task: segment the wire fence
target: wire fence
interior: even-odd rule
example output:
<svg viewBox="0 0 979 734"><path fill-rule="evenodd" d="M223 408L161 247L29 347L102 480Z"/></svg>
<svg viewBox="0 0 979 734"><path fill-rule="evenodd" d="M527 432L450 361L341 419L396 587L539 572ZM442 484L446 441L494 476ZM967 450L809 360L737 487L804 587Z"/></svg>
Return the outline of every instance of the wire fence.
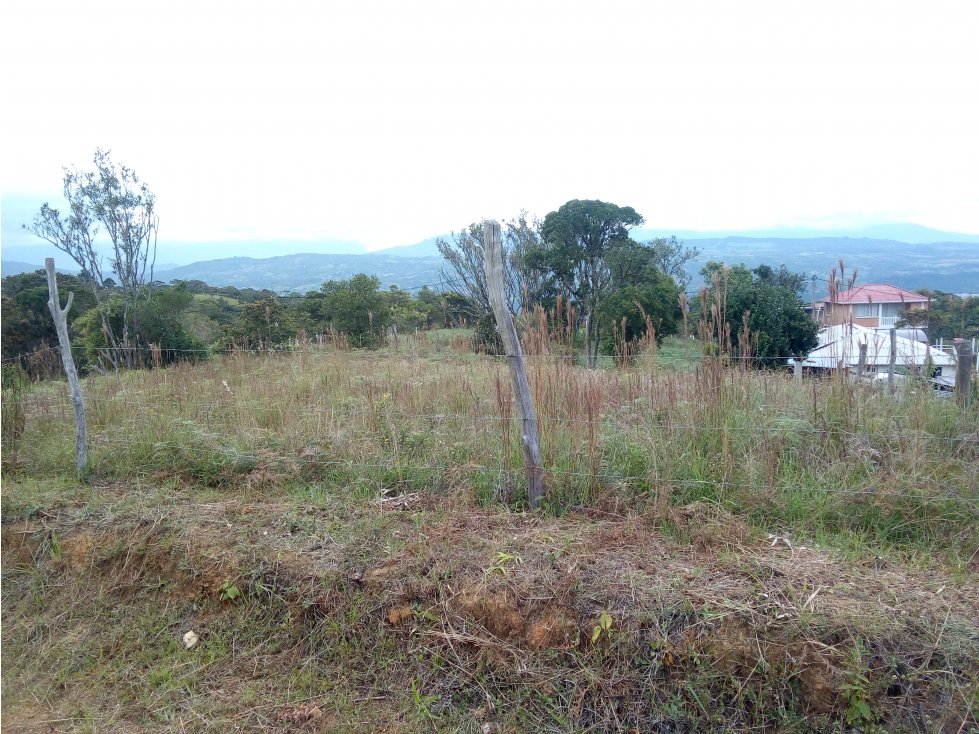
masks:
<svg viewBox="0 0 979 734"><path fill-rule="evenodd" d="M273 347L174 349L149 346L115 347L89 347L81 345L71 345L72 354L106 355L117 354L159 354L169 357L184 355L221 357L226 356L263 355L335 357L338 351L328 346L313 345L282 346ZM413 352L410 344L400 349L351 350L356 354L371 358L396 357L406 358L421 353L504 359L515 355L499 354L468 349L465 353L443 349L452 346L450 341L429 342ZM783 362L799 359L799 355L716 354L701 349L701 344L690 339L690 348L685 356L693 362L703 361L734 362ZM579 352L569 353L531 353L522 354L523 359L549 361L583 363L587 357ZM45 354L61 354L58 347L46 347L33 351L1 359L3 364L19 362ZM855 361L858 353L854 350L840 349L838 356L842 367L848 366L849 361ZM911 367L914 354L898 354L896 367ZM598 355L603 364L612 364L622 359L616 355ZM630 355L627 361L636 362L647 356L654 361L657 355L655 351L647 355ZM403 340L415 338L414 333L398 337Z"/></svg>
<svg viewBox="0 0 979 734"><path fill-rule="evenodd" d="M182 370L153 371L137 382L133 372L97 377L85 393L93 461L122 468L126 456L134 457L127 471L140 473L210 464L201 470L247 481L251 472L281 472L322 482L329 473L362 474L378 487L445 486L461 475L480 482L494 493L518 492L523 480L518 428L506 395L457 393L453 399L440 394L468 372L453 373L454 366L486 365L480 379L492 385L494 371L508 394L504 356L480 356L458 351L448 342L433 346L426 336L419 340L424 350L341 351L331 347L301 345L291 348L226 350L221 357L255 357L255 363L211 361ZM538 406L545 460L544 471L553 490L585 498L629 485L641 491L772 494L804 493L871 501L892 497L922 508L946 501L970 513L979 510L979 425L958 418L918 425L898 418L868 426L818 422L816 405L786 415L775 409L710 419L707 406L690 406L698 376L691 372L668 376L640 367L633 370L545 370L539 374L553 381L601 381L607 391L598 404L569 406L553 399ZM26 421L68 451L73 437L73 411L65 385L56 382L15 395L4 392L3 410L22 410ZM289 374L308 376L343 372L341 392L270 388L251 370L270 365L269 375L284 374L275 357L313 359ZM821 477L817 464L831 454L862 469L858 483L828 471ZM432 374L432 356L450 360L436 387L417 391L410 379ZM659 404L652 383L666 381L691 394ZM891 474L922 457L930 469L896 481ZM792 382L741 371L751 385L790 386ZM802 482L777 466L790 455L807 475ZM955 467L955 481L940 480L930 471L941 464ZM528 355L551 364L567 363L566 355ZM392 357L409 366L403 373L391 374ZM318 358L337 360L325 372L316 368ZM622 387L638 380L638 399ZM812 400L828 388L812 382ZM183 353L214 354L213 350L179 350Z"/></svg>
<svg viewBox="0 0 979 734"><path fill-rule="evenodd" d="M683 433L757 434L768 438L782 434L821 436L857 440L866 438L869 433L848 430L844 428L822 428L797 422L787 426L777 422L750 426L677 423L656 417L655 411L651 416L637 416L640 422L630 422L627 416L609 413L590 419L545 415L541 416L549 427L571 426L595 428L613 427L616 431L649 434L658 432ZM285 411L291 421L311 417L328 417L336 421L359 417L368 417L403 420L414 420L429 424L447 423L480 424L513 423L515 418L509 416L443 411L413 412L384 407L344 408L310 405ZM161 401L105 399L96 396L87 398L88 410L125 406L135 411L152 411L175 410L179 413L204 415L210 412L231 410L251 414L282 414L282 408L261 399L205 402L173 400ZM975 433L955 436L923 432L892 431L874 434L877 441L918 441L979 446L979 428ZM43 401L47 410L52 408L49 397L33 396L6 400L3 405L40 408ZM66 418L71 407L66 395L58 403Z"/></svg>
<svg viewBox="0 0 979 734"><path fill-rule="evenodd" d="M456 412L413 412L382 405L376 408L311 406L286 411L258 400L240 400L229 394L227 401L145 401L140 399L89 397L89 409L95 418L104 410L111 422L90 428L90 445L95 462L115 463L126 456L135 458L137 475L163 469L209 472L242 478L266 470L316 482L335 472L367 476L380 487L441 487L460 477L479 478L496 493L513 492L524 476L514 436L507 447L500 426L516 422L510 416ZM891 497L922 506L946 501L971 511L979 511L979 431L966 435L940 435L921 432L884 432L870 436L864 432L799 425L727 426L659 423L651 419L629 424L612 413L589 419L542 416L546 460L555 441L561 444L557 459L543 468L551 487L561 492L572 486L598 491L629 486L650 491L691 489L782 495L790 493L872 499ZM940 452L946 463L957 461L965 478L951 492L921 478L918 488L897 487L888 472L867 476L858 486L812 475L806 483L747 476L731 478L719 454L722 438L741 435L738 450L776 458L792 449L777 442L805 438L851 444L858 461L874 464L876 451ZM656 468L655 461L641 473L635 471L637 449L647 457L666 446L688 451L703 436L712 437L710 447L701 448L709 460L693 466L705 476L691 476L691 466ZM22 401L29 413L48 415L47 435L56 434L66 448L72 444L73 428L67 395ZM318 445L273 445L247 438L269 413L282 415L262 436L281 430L324 440ZM333 455L332 438L346 431L371 439L366 458ZM428 431L434 427L440 430L428 438L447 437L465 442L461 452L423 442L419 449L395 434L413 429ZM317 419L314 431L302 426L310 418ZM594 431L590 452L585 435Z"/></svg>

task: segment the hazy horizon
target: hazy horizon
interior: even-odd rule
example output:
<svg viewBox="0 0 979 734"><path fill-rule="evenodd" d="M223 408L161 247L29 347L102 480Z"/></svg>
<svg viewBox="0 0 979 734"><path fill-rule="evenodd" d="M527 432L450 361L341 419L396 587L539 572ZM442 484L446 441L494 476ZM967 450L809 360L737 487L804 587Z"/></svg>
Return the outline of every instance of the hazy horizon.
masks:
<svg viewBox="0 0 979 734"><path fill-rule="evenodd" d="M8 197L57 201L64 166L89 167L96 147L111 149L113 161L133 168L157 196L162 243L278 241L362 243L368 250L412 244L484 218L513 218L522 208L541 216L573 198L598 199L635 207L652 230L739 232L775 228L858 229L879 223L912 222L949 232L979 232L979 135L979 89L971 69L979 68L973 3L814 4L761 0L730 4L701 1L649 5L638 1L445 4L436 0L407 4L386 0L365 4L296 2L281 6L215 6L184 1L152 5L106 0L82 4L59 1L5 7L0 61L7 70L2 91L12 108L0 123L0 190ZM113 38L111 94L65 76L86 61L79 39ZM3 245L25 244L9 233L5 216Z"/></svg>

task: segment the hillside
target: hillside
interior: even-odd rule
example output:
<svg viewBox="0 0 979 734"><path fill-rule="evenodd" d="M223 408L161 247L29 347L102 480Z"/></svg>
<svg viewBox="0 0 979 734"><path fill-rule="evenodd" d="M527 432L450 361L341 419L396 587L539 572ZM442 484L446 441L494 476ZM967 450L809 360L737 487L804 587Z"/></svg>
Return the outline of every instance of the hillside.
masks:
<svg viewBox="0 0 979 734"><path fill-rule="evenodd" d="M31 273L44 268L44 264L37 264L13 260L4 260L0 262L0 277L4 277L26 273ZM64 273L77 274L80 270L76 267L66 267L68 268L57 267L57 272Z"/></svg>
<svg viewBox="0 0 979 734"><path fill-rule="evenodd" d="M199 262L164 270L157 270L156 277L160 280L201 280L216 286L234 286L240 288L271 289L280 292L305 292L318 289L326 280L345 279L359 273L376 274L384 288L394 284L406 289L437 283L441 260L433 257L397 257L384 254L342 255L304 253L266 258L237 257Z"/></svg>
<svg viewBox="0 0 979 734"><path fill-rule="evenodd" d="M826 237L781 239L776 238L726 237L714 239L690 239L686 244L702 249L691 270L699 269L707 260L720 260L731 264L742 263L752 267L765 263L773 265L784 264L794 271L825 278L842 258L848 274L858 272L858 282L883 282L911 289L926 288L951 292L979 292L979 244L964 242L938 242L925 245L879 239ZM817 286L817 296L825 292L825 282Z"/></svg>
<svg viewBox="0 0 979 734"><path fill-rule="evenodd" d="M942 242L925 245L878 239L829 237L805 238L724 237L685 240L688 245L700 248L701 254L687 268L694 277L690 288L699 287L698 270L709 260L720 260L732 264L743 263L751 267L763 264L784 264L792 270L818 276L817 295L825 293L825 279L842 258L849 274L857 270L860 282L884 282L907 288L927 288L949 292L979 292L979 245L966 242ZM316 290L325 280L349 277L360 272L378 275L384 288L392 283L404 288L438 284L442 259L434 255L408 257L390 254L394 252L426 252L435 247L430 241L415 246L355 255L316 254L310 253L262 258L239 257L204 261L155 272L159 280L198 279L216 286L267 288L281 292Z"/></svg>

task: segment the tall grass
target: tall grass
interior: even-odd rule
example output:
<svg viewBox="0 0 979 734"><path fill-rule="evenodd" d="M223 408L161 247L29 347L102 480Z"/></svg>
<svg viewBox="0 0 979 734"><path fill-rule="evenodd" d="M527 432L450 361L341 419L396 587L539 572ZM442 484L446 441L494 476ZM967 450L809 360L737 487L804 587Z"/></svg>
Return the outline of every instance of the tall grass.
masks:
<svg viewBox="0 0 979 734"><path fill-rule="evenodd" d="M553 349L540 337L529 358L531 384L536 397L550 512L649 510L665 513L669 506L701 500L715 502L773 532L794 532L844 545L873 550L925 547L969 558L978 544L971 530L979 517L979 422L975 408L966 413L920 384L892 397L839 376L795 382L788 374L740 369L679 340L666 340L657 360L621 360L621 367L588 371L570 362L564 343ZM232 353L204 363L89 377L85 385L94 472L101 480L182 479L234 491L308 482L329 491L358 493L368 497L400 491L468 492L485 502L523 503L522 458L505 361L471 354L458 333L444 339L402 334L397 349L382 353L354 352L329 344L281 354ZM73 471L72 414L65 385L47 382L18 397L25 416L24 434L18 439L17 470L35 475L69 475Z"/></svg>

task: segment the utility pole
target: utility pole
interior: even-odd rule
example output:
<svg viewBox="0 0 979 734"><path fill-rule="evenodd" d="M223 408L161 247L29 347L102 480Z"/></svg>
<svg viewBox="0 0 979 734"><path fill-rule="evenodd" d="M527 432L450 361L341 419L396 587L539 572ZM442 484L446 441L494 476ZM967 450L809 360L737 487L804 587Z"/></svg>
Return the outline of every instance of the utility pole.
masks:
<svg viewBox="0 0 979 734"><path fill-rule="evenodd" d="M812 315L813 319L816 319L816 275L814 272L811 277L812 289Z"/></svg>
<svg viewBox="0 0 979 734"><path fill-rule="evenodd" d="M955 386L958 401L963 408L968 408L971 400L971 383L973 367L973 356L971 347L969 342L962 338L955 338L957 358L956 373L956 382Z"/></svg>

